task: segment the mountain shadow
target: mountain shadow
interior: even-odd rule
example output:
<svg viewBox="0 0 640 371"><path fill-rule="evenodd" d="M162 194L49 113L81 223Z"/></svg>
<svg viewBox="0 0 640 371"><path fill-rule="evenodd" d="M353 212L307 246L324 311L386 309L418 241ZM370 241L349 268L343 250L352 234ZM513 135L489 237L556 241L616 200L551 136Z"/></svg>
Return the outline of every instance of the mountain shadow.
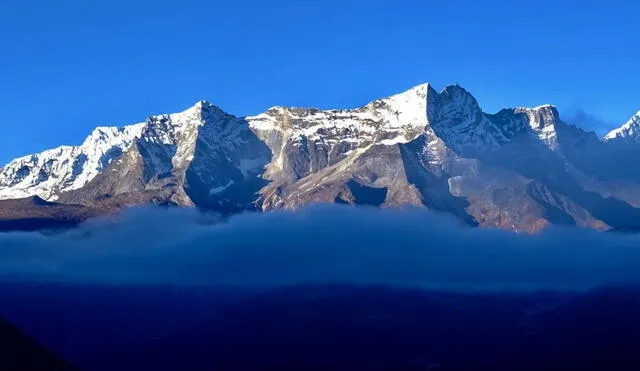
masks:
<svg viewBox="0 0 640 371"><path fill-rule="evenodd" d="M349 190L353 196L356 204L360 205L381 206L385 202L388 192L388 188L380 188L368 187L361 184L352 179L346 184Z"/></svg>
<svg viewBox="0 0 640 371"><path fill-rule="evenodd" d="M428 208L435 210L452 214L468 225L477 226L478 222L465 210L470 204L464 197L457 197L451 194L448 181L449 177L447 173L437 176L427 170L418 157L419 149L424 147L426 139L423 135L406 144L399 144L402 161L408 182L416 187L422 196L422 203Z"/></svg>
<svg viewBox="0 0 640 371"><path fill-rule="evenodd" d="M206 139L220 134L214 131L221 129L214 126L204 126L195 143L194 156L185 172L184 190L194 204L201 209L228 214L249 210L255 210L255 203L259 196L259 191L270 182L262 177L265 167L271 160L273 155L270 149L250 128L246 119L237 119L233 121L234 129L238 133L241 143L239 148L228 148L224 146L214 146Z"/></svg>

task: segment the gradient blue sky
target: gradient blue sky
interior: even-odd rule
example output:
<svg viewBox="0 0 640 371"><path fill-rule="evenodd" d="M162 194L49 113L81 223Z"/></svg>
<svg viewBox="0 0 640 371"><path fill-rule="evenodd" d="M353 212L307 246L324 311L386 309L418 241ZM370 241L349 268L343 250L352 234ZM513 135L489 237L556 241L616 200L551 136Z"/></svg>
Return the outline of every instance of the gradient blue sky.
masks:
<svg viewBox="0 0 640 371"><path fill-rule="evenodd" d="M359 106L372 99L398 92L425 81L441 88L450 83L459 83L475 95L485 110L491 112L507 106L533 106L546 103L556 104L567 118L582 109L609 122L622 123L640 108L640 29L638 25L639 3L630 1L470 1L382 0L268 1L246 0L225 1L71 0L7 0L0 3L0 103L1 110L0 161L63 144L79 144L94 126L121 125L144 120L148 114L179 111L204 98L237 115L255 114L272 105L313 106L322 108ZM599 125L592 117L584 125Z"/></svg>

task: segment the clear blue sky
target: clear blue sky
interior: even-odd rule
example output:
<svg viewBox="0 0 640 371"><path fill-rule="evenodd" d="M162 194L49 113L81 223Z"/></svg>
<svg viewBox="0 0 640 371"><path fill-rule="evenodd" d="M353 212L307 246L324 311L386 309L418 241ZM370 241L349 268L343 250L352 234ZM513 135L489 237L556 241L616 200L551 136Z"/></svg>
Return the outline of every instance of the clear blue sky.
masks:
<svg viewBox="0 0 640 371"><path fill-rule="evenodd" d="M93 0L7 0L0 2L0 106L1 110L0 161L61 144L79 144L95 125L120 125L143 120L148 114L179 111L204 98L237 115L255 114L272 105L316 106L321 108L358 106L374 98L398 92L422 82L430 82L439 88L457 82L473 93L487 112L507 106L532 106L553 102L567 115L580 109L609 121L622 122L640 109L640 4L632 1L477 1L377 0L269 1L247 0L219 1L189 0Z"/></svg>

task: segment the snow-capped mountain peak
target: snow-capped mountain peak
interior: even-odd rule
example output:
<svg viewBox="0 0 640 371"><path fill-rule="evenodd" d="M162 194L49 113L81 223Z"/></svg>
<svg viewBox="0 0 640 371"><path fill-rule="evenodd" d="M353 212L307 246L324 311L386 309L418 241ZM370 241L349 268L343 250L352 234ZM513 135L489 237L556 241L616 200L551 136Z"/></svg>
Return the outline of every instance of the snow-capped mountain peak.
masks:
<svg viewBox="0 0 640 371"><path fill-rule="evenodd" d="M351 109L341 109L323 110L310 108L275 106L270 108L262 114L246 117L252 128L263 131L270 130L293 130L293 135L308 135L319 129L331 127L350 127L366 132L371 132L372 128L368 127L369 124L385 129L394 130L400 127L425 127L426 100L427 92L431 87L426 83L414 87L398 94L375 100L362 107ZM281 116L287 116L287 120L277 120ZM363 125L357 121L365 121Z"/></svg>
<svg viewBox="0 0 640 371"><path fill-rule="evenodd" d="M635 115L619 128L613 130L604 136L603 140L607 141L617 139L626 139L635 141L640 143L640 110Z"/></svg>
<svg viewBox="0 0 640 371"><path fill-rule="evenodd" d="M435 134L447 143L453 149L460 153L480 152L493 150L499 148L501 144L507 140L498 126L483 113L476 99L467 91L459 85L451 85L446 87L439 93L434 90L430 90L427 99L427 113L429 124Z"/></svg>
<svg viewBox="0 0 640 371"><path fill-rule="evenodd" d="M141 133L144 123L121 127L98 127L90 134L80 146L64 146L15 159L0 170L0 199L20 198L38 195L47 200L55 200L58 193L80 188L96 176L114 159L121 155Z"/></svg>
<svg viewBox="0 0 640 371"><path fill-rule="evenodd" d="M311 108L281 107L273 107L260 115L245 117L250 126L273 151L275 160L270 171L282 170L286 145L307 147L312 143L316 148L321 147L333 158L340 159L359 148L364 148L374 143L385 145L408 142L418 136L428 124L426 116L427 94L430 88L428 84L421 84L398 94L375 100L359 108L323 110Z"/></svg>
<svg viewBox="0 0 640 371"><path fill-rule="evenodd" d="M194 104L193 108L200 109L201 109L208 106L212 106L212 104L207 101L203 100L200 100Z"/></svg>
<svg viewBox="0 0 640 371"><path fill-rule="evenodd" d="M530 118L530 126L534 129L542 129L546 127L558 125L556 124L560 121L559 114L557 109L554 105L546 104L531 108L520 107L518 110L527 114Z"/></svg>
<svg viewBox="0 0 640 371"><path fill-rule="evenodd" d="M527 116L530 128L541 141L551 148L555 148L557 145L557 126L560 122L560 119L558 111L556 107L549 104L542 105L532 108L520 108L516 109L516 113L521 113Z"/></svg>
<svg viewBox="0 0 640 371"><path fill-rule="evenodd" d="M94 129L80 146L63 146L15 159L0 169L0 199L11 199L28 197L36 195L51 201L56 200L61 193L81 188L97 176L114 160L118 158L135 143L144 150L147 157L146 161L156 167L156 171L167 170L174 168L185 168L193 158L196 143L199 138L213 145L221 145L222 140L228 141L230 146L237 145L239 132L244 121L226 113L212 103L202 100L182 112L150 116L145 122L119 127L100 126ZM200 129L206 125L207 130Z"/></svg>

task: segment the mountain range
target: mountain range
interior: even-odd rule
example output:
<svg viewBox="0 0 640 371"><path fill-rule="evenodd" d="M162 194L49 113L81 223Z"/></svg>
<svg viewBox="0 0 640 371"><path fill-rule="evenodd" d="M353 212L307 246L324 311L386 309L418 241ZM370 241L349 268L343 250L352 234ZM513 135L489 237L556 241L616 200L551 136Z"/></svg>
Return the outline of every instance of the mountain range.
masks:
<svg viewBox="0 0 640 371"><path fill-rule="evenodd" d="M180 113L151 116L144 122L122 127L97 127L80 146L64 146L13 160L0 169L0 230L33 229L74 225L92 217L112 213L130 206L153 204L192 207L228 215L240 212L298 208L311 203L338 203L384 207L412 205L452 215L466 225L503 228L519 232L537 232L551 225L570 225L601 230L634 230L640 227L640 169L632 164L640 155L640 112L603 138L563 121L554 105L545 105L533 108L507 108L493 114L483 112L477 100L463 88L454 84L439 91L424 83L399 94L375 100L360 108L327 110L275 106L256 116L237 117L204 100Z"/></svg>

